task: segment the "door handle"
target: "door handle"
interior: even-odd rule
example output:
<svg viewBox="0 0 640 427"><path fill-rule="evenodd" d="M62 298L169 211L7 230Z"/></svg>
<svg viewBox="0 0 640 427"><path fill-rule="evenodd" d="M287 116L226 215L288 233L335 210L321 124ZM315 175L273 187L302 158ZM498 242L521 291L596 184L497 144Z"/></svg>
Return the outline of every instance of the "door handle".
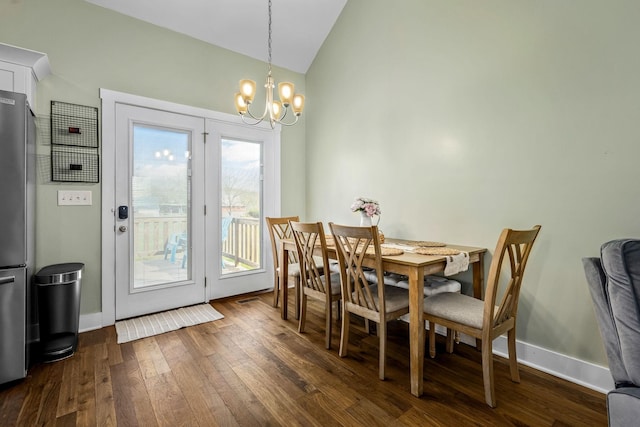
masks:
<svg viewBox="0 0 640 427"><path fill-rule="evenodd" d="M8 277L4 277L0 278L0 285L7 284L9 284L15 282L15 276L6 276Z"/></svg>
<svg viewBox="0 0 640 427"><path fill-rule="evenodd" d="M119 228L120 233L121 232L125 232L127 231L127 227L125 225L121 225Z"/></svg>

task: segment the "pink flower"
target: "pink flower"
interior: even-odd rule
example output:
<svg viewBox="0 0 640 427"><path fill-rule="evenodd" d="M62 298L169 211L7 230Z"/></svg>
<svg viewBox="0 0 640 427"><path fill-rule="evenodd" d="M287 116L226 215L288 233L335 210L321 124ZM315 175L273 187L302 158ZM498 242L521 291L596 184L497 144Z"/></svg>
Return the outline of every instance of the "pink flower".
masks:
<svg viewBox="0 0 640 427"><path fill-rule="evenodd" d="M363 211L367 216L371 217L375 215L380 215L381 211L378 202L374 200L360 197L355 200L351 206L351 210L354 212Z"/></svg>

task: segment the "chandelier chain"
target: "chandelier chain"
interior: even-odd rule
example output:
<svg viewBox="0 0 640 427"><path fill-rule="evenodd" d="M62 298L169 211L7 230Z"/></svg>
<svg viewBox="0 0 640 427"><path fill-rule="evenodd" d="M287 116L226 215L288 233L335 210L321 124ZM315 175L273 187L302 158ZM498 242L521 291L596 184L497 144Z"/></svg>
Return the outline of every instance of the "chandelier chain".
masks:
<svg viewBox="0 0 640 427"><path fill-rule="evenodd" d="M268 2L268 74L271 75L272 61L272 1L270 0Z"/></svg>

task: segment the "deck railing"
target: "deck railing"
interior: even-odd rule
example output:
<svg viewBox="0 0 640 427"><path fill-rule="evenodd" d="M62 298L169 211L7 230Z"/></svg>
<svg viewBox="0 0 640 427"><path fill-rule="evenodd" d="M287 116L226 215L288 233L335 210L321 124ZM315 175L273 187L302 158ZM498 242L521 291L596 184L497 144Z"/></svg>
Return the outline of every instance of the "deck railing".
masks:
<svg viewBox="0 0 640 427"><path fill-rule="evenodd" d="M134 221L134 238L135 252L138 257L150 257L163 254L169 238L174 234L184 233L187 229L187 218L183 216L142 217L137 214ZM235 266L245 264L252 267L260 266L260 220L253 218L233 218L229 226L227 237L222 245L223 256L232 260Z"/></svg>

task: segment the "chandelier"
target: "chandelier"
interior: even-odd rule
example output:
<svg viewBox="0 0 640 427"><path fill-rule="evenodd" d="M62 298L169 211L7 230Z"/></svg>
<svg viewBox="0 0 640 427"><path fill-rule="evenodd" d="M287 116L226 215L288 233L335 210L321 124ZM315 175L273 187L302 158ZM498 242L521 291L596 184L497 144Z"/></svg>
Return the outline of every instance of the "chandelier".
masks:
<svg viewBox="0 0 640 427"><path fill-rule="evenodd" d="M277 124L288 126L294 125L298 120L304 108L304 95L294 93L294 83L282 82L278 84L278 90L280 101L274 100L274 93L275 84L272 74L272 24L271 11L272 1L268 0L268 73L265 84L266 92L266 99L264 112L259 116L254 115L250 110L256 91L256 82L248 79L239 80L240 92L235 94L235 106L244 123L252 125L256 125L260 123L264 120L269 120L272 129ZM295 119L284 122L290 107ZM247 116L251 118L247 120Z"/></svg>

